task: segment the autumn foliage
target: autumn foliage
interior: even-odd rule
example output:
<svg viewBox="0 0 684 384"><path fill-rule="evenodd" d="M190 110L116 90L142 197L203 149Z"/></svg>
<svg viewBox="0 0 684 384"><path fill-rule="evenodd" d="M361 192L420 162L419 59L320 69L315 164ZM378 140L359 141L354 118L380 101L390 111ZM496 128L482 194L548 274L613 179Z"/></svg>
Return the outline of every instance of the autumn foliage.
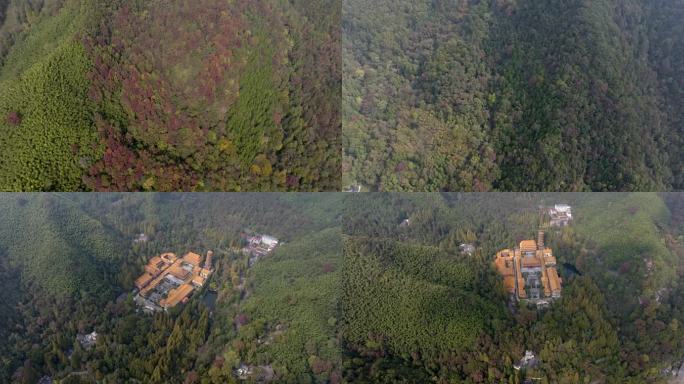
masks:
<svg viewBox="0 0 684 384"><path fill-rule="evenodd" d="M340 106L341 75L339 70L341 6L332 0L302 1L259 0L243 1L209 0L31 0L11 0L7 17L0 16L0 145L13 151L0 166L0 190L201 191L339 190L340 186L341 136ZM23 129L2 129L21 125Z"/></svg>
<svg viewBox="0 0 684 384"><path fill-rule="evenodd" d="M8 125L13 126L17 126L21 124L22 118L19 112L13 111L14 112L9 112L6 119Z"/></svg>
<svg viewBox="0 0 684 384"><path fill-rule="evenodd" d="M233 3L219 0L175 1L173 7L162 6L158 1L140 7L124 6L117 10L110 22L103 22L98 35L85 40L95 65L90 75L92 85L88 96L99 105L95 120L101 144L105 149L104 157L90 168L86 183L95 190L219 190L330 189L337 185L338 172L331 171L339 159L334 144L339 126L338 105L319 95L321 91L334 93L335 72L330 72L334 59L327 55L311 55L324 44L311 36L315 28L307 25L304 18L296 18L282 6L266 0ZM328 51L339 44L327 40L320 51ZM310 65L325 73L306 74L305 68ZM333 79L317 92L313 87L320 87L321 77ZM297 67L292 63L300 60L315 60ZM321 161L331 170L321 175Z"/></svg>

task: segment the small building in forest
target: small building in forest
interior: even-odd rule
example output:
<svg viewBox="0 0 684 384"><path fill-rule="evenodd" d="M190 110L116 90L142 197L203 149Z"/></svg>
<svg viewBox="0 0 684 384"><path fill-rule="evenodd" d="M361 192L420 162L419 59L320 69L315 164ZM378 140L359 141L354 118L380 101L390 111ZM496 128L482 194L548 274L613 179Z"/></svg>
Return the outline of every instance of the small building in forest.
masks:
<svg viewBox="0 0 684 384"><path fill-rule="evenodd" d="M358 193L362 192L362 186L360 185L351 185L344 188L343 192L352 193Z"/></svg>
<svg viewBox="0 0 684 384"><path fill-rule="evenodd" d="M273 250L279 243L278 239L272 236L266 235L255 235L251 236L245 236L248 244L244 251L246 251L259 248L269 252Z"/></svg>
<svg viewBox="0 0 684 384"><path fill-rule="evenodd" d="M521 359L518 364L514 364L514 369L518 370L528 368L532 368L536 367L539 363L539 361L536 356L532 351L527 350L524 355Z"/></svg>
<svg viewBox="0 0 684 384"><path fill-rule="evenodd" d="M473 244L467 243L463 243L459 245L459 251L464 254L471 255L475 252L475 247Z"/></svg>
<svg viewBox="0 0 684 384"><path fill-rule="evenodd" d="M243 234L243 238L246 242L246 244L242 250L244 253L249 255L248 266L252 267L260 258L265 256L272 252L281 243L278 239L272 236L266 235L253 235Z"/></svg>
<svg viewBox="0 0 684 384"><path fill-rule="evenodd" d="M275 237L270 236L266 235L262 235L261 238L261 243L267 247L267 249L271 250L277 246L279 242Z"/></svg>
<svg viewBox="0 0 684 384"><path fill-rule="evenodd" d="M547 213L549 217L549 225L553 227L563 227L569 225L573 218L572 213L572 209L570 205L564 204L555 204L554 206L547 209Z"/></svg>
<svg viewBox="0 0 684 384"><path fill-rule="evenodd" d="M87 350L91 348L96 344L98 336L97 332L94 331L88 334L78 334L76 338L76 339L86 351Z"/></svg>

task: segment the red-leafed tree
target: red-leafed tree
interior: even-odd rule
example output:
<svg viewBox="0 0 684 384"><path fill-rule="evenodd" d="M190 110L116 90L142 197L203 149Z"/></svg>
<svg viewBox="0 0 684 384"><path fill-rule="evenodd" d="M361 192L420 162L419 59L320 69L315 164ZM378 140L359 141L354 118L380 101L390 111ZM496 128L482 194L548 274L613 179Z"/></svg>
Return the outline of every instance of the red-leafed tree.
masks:
<svg viewBox="0 0 684 384"><path fill-rule="evenodd" d="M16 111L11 111L13 112L9 112L6 118L6 121L8 125L12 126L16 126L20 125L22 121L22 117L20 113Z"/></svg>

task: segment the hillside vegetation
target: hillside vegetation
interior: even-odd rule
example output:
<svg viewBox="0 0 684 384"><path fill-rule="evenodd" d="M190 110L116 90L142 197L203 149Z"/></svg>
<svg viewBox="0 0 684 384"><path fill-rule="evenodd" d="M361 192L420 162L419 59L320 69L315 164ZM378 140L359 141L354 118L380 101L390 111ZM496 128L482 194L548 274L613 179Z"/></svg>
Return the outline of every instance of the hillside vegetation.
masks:
<svg viewBox="0 0 684 384"><path fill-rule="evenodd" d="M342 196L326 194L102 194L6 194L0 197L0 208L4 214L0 229L0 286L5 293L0 308L0 335L8 341L0 346L0 382L36 383L44 374L66 383L125 382L168 383L237 383L236 370L241 364L272 369L271 379L282 382L339 382L341 377L341 347L337 336L339 268L341 261L339 222ZM168 251L183 253L191 250L203 254L213 249L215 271L205 288L198 290L187 304L174 307L166 313L145 314L133 303L133 283L151 256ZM275 235L283 244L251 266L248 255L238 251L243 243L239 234L247 229ZM99 333L96 345L86 350L76 340L76 334ZM141 231L148 235L148 242L133 242ZM301 207L312 208L302 213Z"/></svg>
<svg viewBox="0 0 684 384"><path fill-rule="evenodd" d="M408 1L374 1L352 0L344 2L343 43L344 185L359 184L372 190L471 191L497 190L532 191L640 191L681 190L684 159L681 103L684 87L681 42L684 10L680 1L607 0L591 1L470 1L466 0Z"/></svg>
<svg viewBox="0 0 684 384"><path fill-rule="evenodd" d="M442 194L371 194L349 197L345 209L342 308L342 330L346 351L344 377L351 382L461 382L483 383L522 382L525 378L536 377L547 383L612 382L629 383L666 382L668 368L680 366L684 352L681 303L682 249L681 200L680 196L638 193L626 194ZM534 238L540 224L539 205L571 203L574 218L569 227L558 229L547 228L545 243L554 250L563 282L562 298L554 302L548 310L538 311L523 304L510 303L492 263L496 250L514 247L520 240ZM528 350L534 351L540 362L537 367L519 371L512 368ZM471 256L460 252L460 243L472 243L477 248Z"/></svg>
<svg viewBox="0 0 684 384"><path fill-rule="evenodd" d="M251 327L241 328L239 336L250 342L250 334L255 333L260 338L269 338L268 331L278 333L275 329L278 325L287 326L287 331L275 337L278 342L257 347L257 356L272 362L277 372L287 372L287 377L301 381L310 379L310 372L314 373L318 381L339 382L341 375L341 348L337 336L338 304L341 275L338 271L341 264L341 236L338 228L330 228L289 244L284 244L271 258L256 266L252 272L254 295L244 304L244 310L252 320Z"/></svg>
<svg viewBox="0 0 684 384"><path fill-rule="evenodd" d="M135 190L184 191L207 190L339 190L340 143L339 92L339 7L327 0L304 4L298 1L263 0L248 2L213 0L161 2L85 0L9 0L0 32L0 146L9 152L0 161L0 190L13 191Z"/></svg>
<svg viewBox="0 0 684 384"><path fill-rule="evenodd" d="M38 289L54 298L61 298L95 293L105 287L120 257L117 251L118 244L117 237L108 232L102 224L68 202L62 203L59 198L35 197L22 197L18 195L10 195L0 201L3 217L0 227L0 246L4 251L9 265L22 271L22 279L36 285Z"/></svg>
<svg viewBox="0 0 684 384"><path fill-rule="evenodd" d="M497 315L496 310L481 298L465 291L474 284L475 271L466 264L458 262L434 249L406 246L389 242L373 241L368 242L349 240L345 245L345 267L343 275L343 308L345 319L345 336L348 342L361 348L375 349L384 347L401 356L407 356L411 353L420 353L424 356L437 356L446 351L456 351L473 346L479 333L483 332L486 319Z"/></svg>

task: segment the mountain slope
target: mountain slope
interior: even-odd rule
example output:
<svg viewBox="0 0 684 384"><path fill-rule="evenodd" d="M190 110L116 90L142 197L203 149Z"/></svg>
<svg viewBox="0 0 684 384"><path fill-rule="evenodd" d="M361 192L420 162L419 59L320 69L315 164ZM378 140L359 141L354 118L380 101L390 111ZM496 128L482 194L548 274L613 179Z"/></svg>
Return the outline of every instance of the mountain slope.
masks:
<svg viewBox="0 0 684 384"><path fill-rule="evenodd" d="M11 152L0 160L0 190L16 191L133 190L189 191L194 190L339 190L339 81L339 31L333 26L339 22L339 7L326 0L305 7L300 1L261 0L250 2L211 0L166 2L61 0L24 2L12 1L4 27L7 31L7 52L0 64L0 145Z"/></svg>
<svg viewBox="0 0 684 384"><path fill-rule="evenodd" d="M31 27L24 32L8 54L0 71L0 146L6 151L0 162L0 190L7 191L32 190L81 190L81 175L84 169L99 153L93 146L96 142L96 134L92 128L92 106L87 97L88 85L88 75L91 65L84 48L74 38L74 34L84 30L87 18L94 16L94 10L87 3L71 2L51 16L47 7L36 16Z"/></svg>
<svg viewBox="0 0 684 384"><path fill-rule="evenodd" d="M11 265L19 270L24 282L39 289L41 293L58 298L64 298L77 294L93 294L108 290L106 282L116 273L115 261L119 256L117 252L117 239L103 227L101 223L87 215L66 197L41 195L28 197L17 195L12 199L2 199L3 220L0 224L0 246L4 251Z"/></svg>
<svg viewBox="0 0 684 384"><path fill-rule="evenodd" d="M456 264L434 249L405 246L388 242L358 239L352 239L345 242L345 261L343 273L343 305L345 337L352 345L372 349L385 348L398 355L417 353L427 356L436 356L447 351L461 350L473 347L478 334L483 332L485 319L498 316L495 309L484 300L467 291L473 285L475 272L463 264Z"/></svg>
<svg viewBox="0 0 684 384"><path fill-rule="evenodd" d="M337 335L339 269L341 262L339 223L342 194L150 194L2 194L0 200L3 221L0 225L0 286L4 291L0 312L0 335L8 341L0 346L0 382L35 382L44 375L66 382L74 380L123 382L178 383L198 381L217 384L237 381L235 369L243 364L271 367L278 381L337 381L341 376L341 349ZM203 254L211 248L214 252L214 271L208 283L194 293L187 303L153 315L143 313L133 301L134 280L140 275L152 255L170 251L179 253L191 250ZM260 258L256 264L249 263L250 255L239 251L246 229L276 236L281 242L274 252ZM95 331L99 334L97 344L83 349L75 336ZM142 231L149 237L145 242L133 242Z"/></svg>
<svg viewBox="0 0 684 384"><path fill-rule="evenodd" d="M345 218L345 257L343 267L342 316L348 366L344 378L356 382L522 382L525 378L540 377L551 382L619 382L624 383L665 382L668 368L680 365L684 350L681 307L682 241L680 205L676 196L649 193L445 194L363 194L350 196ZM492 265L495 252L534 237L540 225L539 207L568 202L573 208L573 221L565 228L546 228L545 243L553 250L563 282L562 297L542 312L523 303L509 302L502 280ZM512 368L529 349L541 360L536 367L521 371ZM468 242L476 247L472 254L463 254L458 245Z"/></svg>
<svg viewBox="0 0 684 384"><path fill-rule="evenodd" d="M257 350L260 355L267 356L277 373L287 373L288 377L306 381L314 373L318 380L338 380L341 375L342 356L337 334L341 256L341 235L338 228L328 228L281 246L271 257L259 262L249 274L248 279L252 281L253 294L245 303L243 309L253 321L252 325L241 329L238 335L249 343L252 334L256 331L260 338L274 337L267 332L276 333L275 342L260 345ZM265 331L258 328L264 325Z"/></svg>
<svg viewBox="0 0 684 384"><path fill-rule="evenodd" d="M343 98L345 151L344 184L359 184L373 190L647 191L684 188L680 182L684 156L681 151L681 95L684 85L676 42L681 40L681 30L675 21L682 11L680 4L658 4L641 0L619 1L441 1L363 3L351 1L345 6L344 77Z"/></svg>

